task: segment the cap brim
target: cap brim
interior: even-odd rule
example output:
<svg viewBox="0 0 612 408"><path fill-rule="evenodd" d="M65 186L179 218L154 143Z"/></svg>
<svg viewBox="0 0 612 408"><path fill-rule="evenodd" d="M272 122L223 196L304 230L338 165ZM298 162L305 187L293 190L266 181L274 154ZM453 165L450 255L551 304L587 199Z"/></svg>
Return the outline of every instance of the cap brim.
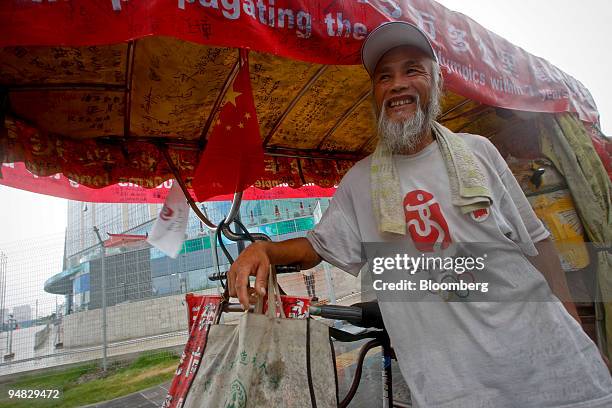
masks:
<svg viewBox="0 0 612 408"><path fill-rule="evenodd" d="M433 60L437 62L437 57L427 37L418 27L406 22L389 22L381 25L369 34L362 47L362 62L368 73L372 76L379 60L385 53L394 48L400 46L413 46L421 50L429 56Z"/></svg>

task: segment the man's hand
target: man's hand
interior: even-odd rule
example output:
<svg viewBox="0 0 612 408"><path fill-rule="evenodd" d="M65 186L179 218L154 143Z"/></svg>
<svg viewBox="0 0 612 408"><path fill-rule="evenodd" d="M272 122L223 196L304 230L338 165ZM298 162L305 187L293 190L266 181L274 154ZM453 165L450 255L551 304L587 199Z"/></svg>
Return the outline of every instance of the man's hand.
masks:
<svg viewBox="0 0 612 408"><path fill-rule="evenodd" d="M322 260L306 238L296 238L280 242L258 241L253 243L244 250L232 265L228 274L229 295L237 298L245 311L249 308L251 297L257 294L264 296L266 292L270 265L288 265L299 264L301 269L309 269L317 265ZM256 276L255 288L249 288L249 276Z"/></svg>
<svg viewBox="0 0 612 408"><path fill-rule="evenodd" d="M265 248L267 242L259 242L254 242L245 249L231 266L228 276L229 292L230 296L238 298L244 310L248 310L250 303L251 296L258 295L265 296L270 265L270 260ZM256 276L255 289L249 287L249 276Z"/></svg>
<svg viewBox="0 0 612 408"><path fill-rule="evenodd" d="M606 355L600 350L599 349L603 362L604 360L604 363L608 369L608 370L612 375L612 367L610 362Z"/></svg>

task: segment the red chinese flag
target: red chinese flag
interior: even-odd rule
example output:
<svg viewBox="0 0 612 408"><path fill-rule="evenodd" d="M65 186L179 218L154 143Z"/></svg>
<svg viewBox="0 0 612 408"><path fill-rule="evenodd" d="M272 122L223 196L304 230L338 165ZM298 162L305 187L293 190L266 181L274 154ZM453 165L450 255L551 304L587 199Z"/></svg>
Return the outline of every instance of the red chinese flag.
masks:
<svg viewBox="0 0 612 408"><path fill-rule="evenodd" d="M241 66L233 84L229 88L220 107L220 111L217 119L214 123L205 149L201 157L192 182L192 186L197 198L200 202L217 195L228 194L243 190L252 185L263 173L263 151L253 99L249 74L248 55L246 50L241 50Z"/></svg>

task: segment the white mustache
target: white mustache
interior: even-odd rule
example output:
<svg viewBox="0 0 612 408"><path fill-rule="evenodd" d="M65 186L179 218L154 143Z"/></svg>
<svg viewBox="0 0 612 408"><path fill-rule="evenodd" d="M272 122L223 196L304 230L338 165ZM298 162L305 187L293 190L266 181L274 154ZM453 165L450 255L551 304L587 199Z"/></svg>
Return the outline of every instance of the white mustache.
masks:
<svg viewBox="0 0 612 408"><path fill-rule="evenodd" d="M386 113L386 108L391 98L384 99L378 115L378 132L380 140L386 143L390 150L395 153L399 153L413 150L417 146L421 139L425 129L431 125L438 115L440 110L439 99L440 95L440 91L436 84L432 85L429 103L426 107L422 108L420 98L418 94L414 95L416 105L416 109L413 115L401 122L391 121Z"/></svg>
<svg viewBox="0 0 612 408"><path fill-rule="evenodd" d="M416 101L417 104L415 113L412 116L401 122L394 121L389 118L386 113L386 104L384 104L379 116L378 129L379 136L383 142L387 145L392 152L400 152L414 149L421 139L425 123L425 114L419 103L419 99L417 96Z"/></svg>

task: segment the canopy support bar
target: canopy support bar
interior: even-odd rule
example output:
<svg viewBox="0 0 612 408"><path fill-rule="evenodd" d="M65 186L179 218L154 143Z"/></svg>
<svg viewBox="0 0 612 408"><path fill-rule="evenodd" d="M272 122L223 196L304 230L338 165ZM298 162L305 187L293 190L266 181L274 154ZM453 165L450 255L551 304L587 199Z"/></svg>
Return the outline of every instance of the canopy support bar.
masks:
<svg viewBox="0 0 612 408"><path fill-rule="evenodd" d="M211 222L196 204L179 172L178 169L172 160L168 151L167 146L163 145L158 145L158 146L165 158L176 180L184 194L189 205L199 219L213 232L217 231L218 226ZM243 235L235 234L229 227L237 217L242 200L243 192L235 192L233 200L228 214L226 217L222 231L227 238L233 241L241 241L245 239ZM260 233L250 233L254 240L272 240L267 235Z"/></svg>
<svg viewBox="0 0 612 408"><path fill-rule="evenodd" d="M363 155L338 151L323 151L315 150L295 149L279 147L271 147L264 149L264 151L266 156L277 157L284 157L302 159L316 159L337 161L340 160L357 161L363 158Z"/></svg>
<svg viewBox="0 0 612 408"><path fill-rule="evenodd" d="M285 110L281 115L276 121L274 125L264 140L263 145L265 147L271 139L276 132L280 127L284 120L289 114L301 98L327 69L328 65L322 65L316 72L308 81L298 93L290 103Z"/></svg>
<svg viewBox="0 0 612 408"><path fill-rule="evenodd" d="M131 95L132 83L134 60L136 41L129 41L127 46L126 67L125 85L124 108L124 137L129 137L130 135L131 102Z"/></svg>
<svg viewBox="0 0 612 408"><path fill-rule="evenodd" d="M206 138L213 121L214 117L216 113L219 109L224 98L229 88L233 83L235 78L238 73L240 65L240 54L237 60L225 81L221 90L218 95L216 100L211 110L200 136L200 147L203 147L206 143Z"/></svg>
<svg viewBox="0 0 612 408"><path fill-rule="evenodd" d="M437 119L439 122L443 120L447 116L451 113L467 104L472 101L472 100L468 98L450 108L446 111L441 114Z"/></svg>
<svg viewBox="0 0 612 408"><path fill-rule="evenodd" d="M378 137L378 133L376 132L375 131L371 137L370 137L360 146L358 150L359 154L364 155L365 155L365 152L364 151L367 146L370 145L371 142Z"/></svg>
<svg viewBox="0 0 612 408"><path fill-rule="evenodd" d="M470 118L466 122L468 125L472 121L471 117L478 117L484 112L485 112L491 108L488 106L479 104L474 107L466 111L457 114L456 116L448 117L442 120L438 120L438 122L442 123L462 118Z"/></svg>
<svg viewBox="0 0 612 408"><path fill-rule="evenodd" d="M335 131L361 104L371 93L370 88L368 90L362 93L356 101L340 118L327 133L318 144L316 149L321 149L324 143Z"/></svg>
<svg viewBox="0 0 612 408"><path fill-rule="evenodd" d="M162 153L168 165L181 189L182 190L189 205L196 215L204 224L208 228L213 232L217 230L218 226L208 219L194 201L187 187L169 153L166 145L159 144L158 147ZM234 220L239 210L242 199L242 192L235 192L233 201L232 202L229 213L226 219L226 223L229 224Z"/></svg>
<svg viewBox="0 0 612 408"><path fill-rule="evenodd" d="M459 133L460 133L471 126L472 125L486 115L488 110L489 110L487 106L483 106L485 107L479 111L475 111L475 112L470 111L469 114L474 116L470 118L470 120L465 123L459 128L454 132Z"/></svg>

